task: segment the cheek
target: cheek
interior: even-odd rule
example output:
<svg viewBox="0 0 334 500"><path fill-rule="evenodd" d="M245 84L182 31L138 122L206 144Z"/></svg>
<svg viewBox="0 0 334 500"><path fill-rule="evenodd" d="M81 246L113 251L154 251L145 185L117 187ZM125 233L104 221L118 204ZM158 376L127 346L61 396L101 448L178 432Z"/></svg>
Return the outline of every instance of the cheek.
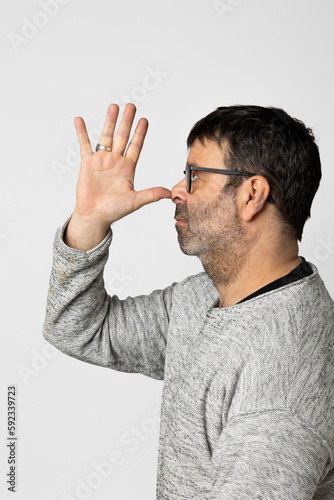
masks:
<svg viewBox="0 0 334 500"><path fill-rule="evenodd" d="M190 206L188 202L188 217L190 229L194 229L195 230L200 228L202 232L204 227L208 227L208 225L212 225L214 219L214 215L212 211L203 203L190 204Z"/></svg>

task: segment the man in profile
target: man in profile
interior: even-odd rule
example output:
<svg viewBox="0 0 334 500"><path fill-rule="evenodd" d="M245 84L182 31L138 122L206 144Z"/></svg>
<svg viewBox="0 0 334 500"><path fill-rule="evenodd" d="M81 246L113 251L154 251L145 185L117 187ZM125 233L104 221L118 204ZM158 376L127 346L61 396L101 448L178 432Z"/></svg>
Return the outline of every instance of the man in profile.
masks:
<svg viewBox="0 0 334 500"><path fill-rule="evenodd" d="M124 372L140 373L164 381L159 444L157 499L240 500L266 499L329 500L334 498L334 304L314 264L299 255L298 244L321 178L321 166L318 148L311 130L281 109L241 105L218 108L195 124L187 138L188 155L184 178L171 190L159 186L135 192L134 174L148 127L147 119L140 119L130 142L129 138L136 110L133 104L127 105L115 134L119 108L113 103L109 108L97 151L93 153L83 118L77 117L75 123L82 158L73 213L55 233L54 254L43 333L45 338L64 353L84 361ZM145 205L169 197L175 205L176 228L181 251L201 259L204 271L145 296L129 297L124 300L108 295L104 287L103 274L113 234L111 227L113 223Z"/></svg>

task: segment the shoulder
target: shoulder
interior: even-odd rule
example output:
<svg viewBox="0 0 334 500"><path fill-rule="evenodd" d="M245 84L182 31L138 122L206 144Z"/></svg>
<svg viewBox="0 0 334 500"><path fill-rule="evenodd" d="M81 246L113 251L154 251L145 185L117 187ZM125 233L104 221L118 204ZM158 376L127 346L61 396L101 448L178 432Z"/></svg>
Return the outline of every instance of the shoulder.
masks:
<svg viewBox="0 0 334 500"><path fill-rule="evenodd" d="M298 322L303 332L311 331L317 329L318 331L324 328L333 332L334 330L334 302L319 273L317 268L314 264L309 263L313 270L313 274L302 279L286 287L282 288L281 298L282 304L280 308L283 315L289 310L293 312L293 316Z"/></svg>
<svg viewBox="0 0 334 500"><path fill-rule="evenodd" d="M323 313L331 315L333 318L334 310L334 302L319 273L317 268L314 264L310 263L313 270L313 274L306 279L302 286L303 292L303 299L306 305L310 306L309 311L313 311L313 313L317 311Z"/></svg>
<svg viewBox="0 0 334 500"><path fill-rule="evenodd" d="M275 318L279 324L283 322L296 325L303 324L307 326L308 321L313 317L317 317L321 324L327 322L334 314L334 303L315 265L310 263L313 273L296 281L287 284L253 298L240 305L243 305L243 313L248 313L261 319L271 317Z"/></svg>

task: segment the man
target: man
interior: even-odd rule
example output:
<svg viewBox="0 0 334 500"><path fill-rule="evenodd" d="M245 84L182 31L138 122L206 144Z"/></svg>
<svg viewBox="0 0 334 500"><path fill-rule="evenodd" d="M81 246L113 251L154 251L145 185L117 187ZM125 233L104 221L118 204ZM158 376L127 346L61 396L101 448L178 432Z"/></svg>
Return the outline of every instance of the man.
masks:
<svg viewBox="0 0 334 500"><path fill-rule="evenodd" d="M334 498L334 305L315 265L298 255L298 246L321 176L319 152L310 129L280 109L255 106L221 107L195 124L188 138L189 153L184 178L171 190L158 187L135 192L134 173L148 127L147 119L141 119L125 152L136 110L132 103L126 106L118 131L114 136L119 109L114 103L109 108L97 151L93 154L83 118L75 119L82 160L77 187L76 206L70 218L57 230L54 241L54 255L43 335L52 344L65 353L81 360L125 372L135 372L164 381L161 414L157 492L157 499L243 500L258 499L330 500ZM102 276L112 238L111 224L146 204L170 197L176 206L175 215L179 242L182 252L200 257L205 271L149 295L122 300L106 293Z"/></svg>

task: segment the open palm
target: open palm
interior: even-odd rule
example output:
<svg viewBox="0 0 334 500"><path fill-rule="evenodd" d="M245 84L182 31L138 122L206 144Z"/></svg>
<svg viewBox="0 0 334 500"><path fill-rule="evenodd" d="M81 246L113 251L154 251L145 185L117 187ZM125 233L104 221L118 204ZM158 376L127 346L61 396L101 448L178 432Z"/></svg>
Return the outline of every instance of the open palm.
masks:
<svg viewBox="0 0 334 500"><path fill-rule="evenodd" d="M155 187L135 192L134 185L135 170L148 128L148 122L145 118L141 118L138 123L133 136L129 144L128 143L131 129L136 111L135 104L128 103L125 108L117 133L114 135L119 109L118 105L113 104L109 106L104 126L100 138L100 144L112 148L112 151L100 150L93 153L84 120L80 117L75 117L75 126L80 146L81 164L76 192L76 201L75 212L82 217L104 224L109 225L147 204L166 198L171 198L171 191L162 187Z"/></svg>

